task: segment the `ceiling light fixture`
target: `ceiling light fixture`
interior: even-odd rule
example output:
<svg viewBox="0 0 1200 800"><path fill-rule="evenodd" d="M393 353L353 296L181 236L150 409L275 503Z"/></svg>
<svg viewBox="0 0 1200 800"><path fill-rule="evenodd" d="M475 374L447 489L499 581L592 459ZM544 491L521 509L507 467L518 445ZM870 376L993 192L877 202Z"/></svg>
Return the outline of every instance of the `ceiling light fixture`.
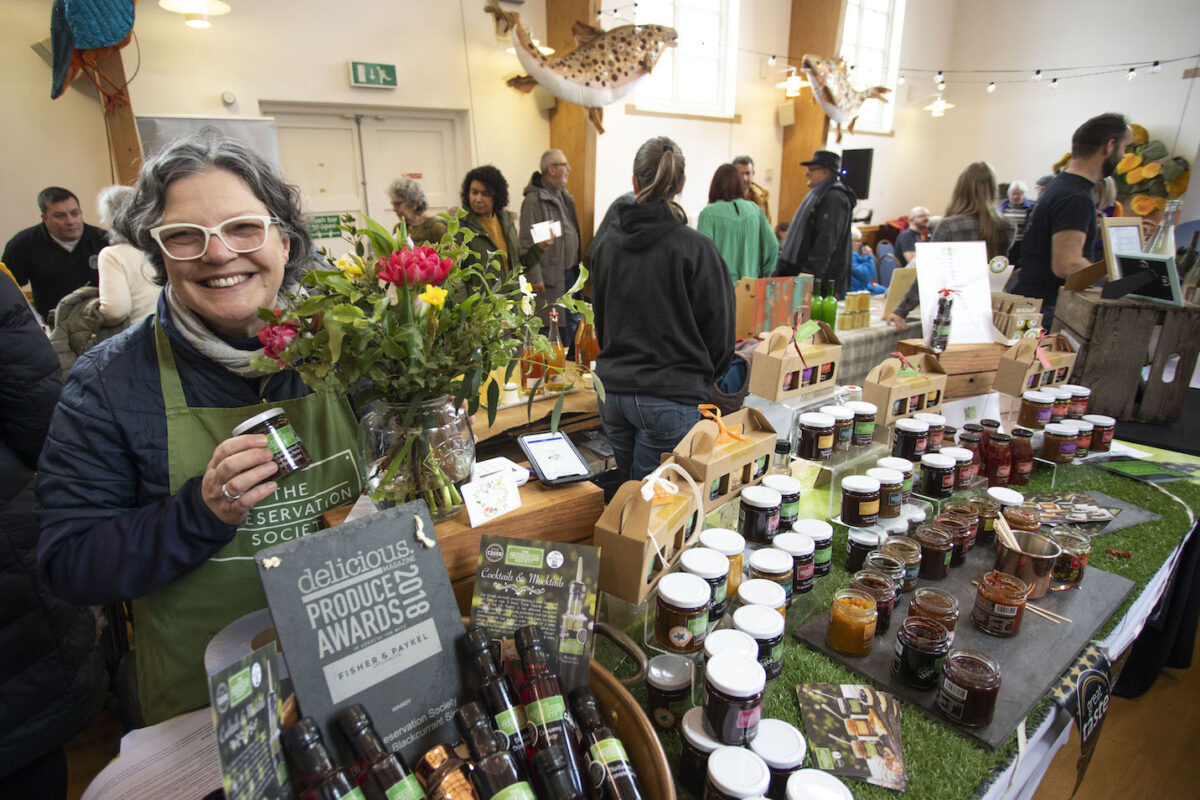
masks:
<svg viewBox="0 0 1200 800"><path fill-rule="evenodd" d="M803 88L807 87L811 85L798 74L794 66L787 67L788 77L783 81L776 84L776 88L780 88L785 90L785 96L791 98L799 96Z"/></svg>
<svg viewBox="0 0 1200 800"><path fill-rule="evenodd" d="M231 9L230 5L220 0L159 0L158 5L166 11L183 15L187 26L193 28L202 29L211 27L210 17L219 16L229 13Z"/></svg>
<svg viewBox="0 0 1200 800"><path fill-rule="evenodd" d="M990 82L986 88L987 93L991 94L995 92L997 88L996 82Z"/></svg>
<svg viewBox="0 0 1200 800"><path fill-rule="evenodd" d="M1131 81L1135 79L1137 75L1136 68L1130 68L1127 74L1127 80Z"/></svg>
<svg viewBox="0 0 1200 800"><path fill-rule="evenodd" d="M939 93L935 100L930 104L924 107L923 110L930 111L933 118L944 117L946 111L955 107L956 105L946 102Z"/></svg>
<svg viewBox="0 0 1200 800"><path fill-rule="evenodd" d="M1043 76L1042 75L1042 71L1038 68L1031 77L1031 80L1036 81L1041 81Z"/></svg>

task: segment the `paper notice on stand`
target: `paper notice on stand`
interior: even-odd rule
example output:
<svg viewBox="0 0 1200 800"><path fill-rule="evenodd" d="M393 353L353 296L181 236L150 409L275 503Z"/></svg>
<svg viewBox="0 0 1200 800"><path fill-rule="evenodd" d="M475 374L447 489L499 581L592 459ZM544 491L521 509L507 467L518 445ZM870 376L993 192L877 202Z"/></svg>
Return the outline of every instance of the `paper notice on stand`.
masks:
<svg viewBox="0 0 1200 800"><path fill-rule="evenodd" d="M184 800L197 800L222 787L222 774L211 708L205 707L152 726L131 731L122 738L119 756L102 770L85 790L81 800L157 800L168 797Z"/></svg>
<svg viewBox="0 0 1200 800"><path fill-rule="evenodd" d="M921 313L925 331L932 331L932 321L937 309L939 292L943 290L952 290L953 305L951 315L950 344L970 344L993 343L993 335L991 295L986 247L983 242L921 242L916 244L916 264Z"/></svg>

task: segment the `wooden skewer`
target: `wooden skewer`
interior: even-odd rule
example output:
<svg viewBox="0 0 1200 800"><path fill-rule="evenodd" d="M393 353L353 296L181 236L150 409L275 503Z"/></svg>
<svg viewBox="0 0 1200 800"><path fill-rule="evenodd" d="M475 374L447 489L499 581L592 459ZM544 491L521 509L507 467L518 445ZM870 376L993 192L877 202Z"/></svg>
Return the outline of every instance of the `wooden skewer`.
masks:
<svg viewBox="0 0 1200 800"><path fill-rule="evenodd" d="M1026 601L1026 608L1036 614L1057 624L1062 623L1072 623L1073 620L1035 605L1032 602ZM972 585L979 586L979 581L972 581Z"/></svg>
<svg viewBox="0 0 1200 800"><path fill-rule="evenodd" d="M997 517L994 525L994 529L998 537L1005 546L1012 550L1020 552L1021 548L1017 542L1010 526L1006 519L1001 515Z"/></svg>

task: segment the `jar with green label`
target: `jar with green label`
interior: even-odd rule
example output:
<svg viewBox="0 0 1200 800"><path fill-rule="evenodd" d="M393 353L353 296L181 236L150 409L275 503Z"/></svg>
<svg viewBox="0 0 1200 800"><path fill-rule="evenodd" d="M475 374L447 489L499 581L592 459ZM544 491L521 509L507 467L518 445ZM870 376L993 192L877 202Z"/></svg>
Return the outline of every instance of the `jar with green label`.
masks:
<svg viewBox="0 0 1200 800"><path fill-rule="evenodd" d="M828 521L809 519L807 520L798 520L792 527L793 532L802 533L810 537L814 544L814 577L818 578L829 574L831 566L833 529Z"/></svg>
<svg viewBox="0 0 1200 800"><path fill-rule="evenodd" d="M255 415L242 422L233 429L233 436L248 434L258 434L267 436L267 448L271 453L278 470L273 477L279 479L301 470L313 463L311 457L286 416L283 408L276 407Z"/></svg>
<svg viewBox="0 0 1200 800"><path fill-rule="evenodd" d="M683 552L680 557L680 566L683 571L701 578L710 586L711 595L708 620L714 623L723 616L727 607L727 583L729 562L727 558L717 551L704 547L695 547Z"/></svg>
<svg viewBox="0 0 1200 800"><path fill-rule="evenodd" d="M702 648L709 621L709 607L711 591L707 582L698 576L686 573L673 573L663 577L658 583L655 628L655 637L658 644L668 651L686 654L698 652Z"/></svg>
<svg viewBox="0 0 1200 800"><path fill-rule="evenodd" d="M788 475L773 474L763 477L761 485L779 493L780 497L780 509L777 530L782 531L789 530L793 524L797 522L802 485L800 481Z"/></svg>
<svg viewBox="0 0 1200 800"><path fill-rule="evenodd" d="M784 629L784 618L765 606L745 606L734 612L733 619L734 629L751 636L757 645L756 659L765 671L767 680L772 680L780 675L782 668L782 656Z"/></svg>

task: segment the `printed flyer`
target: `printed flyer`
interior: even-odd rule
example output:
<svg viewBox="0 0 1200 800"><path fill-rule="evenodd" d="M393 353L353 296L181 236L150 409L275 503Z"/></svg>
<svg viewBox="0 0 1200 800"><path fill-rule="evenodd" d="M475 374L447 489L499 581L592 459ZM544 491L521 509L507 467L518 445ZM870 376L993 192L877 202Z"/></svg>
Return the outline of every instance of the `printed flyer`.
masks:
<svg viewBox="0 0 1200 800"><path fill-rule="evenodd" d="M893 695L862 685L802 684L797 690L806 735L814 767L836 775L861 780L890 789L904 791L908 779L903 762L901 739L900 710Z"/></svg>
<svg viewBox="0 0 1200 800"><path fill-rule="evenodd" d="M539 625L546 640L557 648L558 671L566 691L587 685L593 644L592 632L596 609L600 548L585 545L531 540L486 535L481 537L470 623L484 628L494 639L510 640L517 629L530 624Z"/></svg>

